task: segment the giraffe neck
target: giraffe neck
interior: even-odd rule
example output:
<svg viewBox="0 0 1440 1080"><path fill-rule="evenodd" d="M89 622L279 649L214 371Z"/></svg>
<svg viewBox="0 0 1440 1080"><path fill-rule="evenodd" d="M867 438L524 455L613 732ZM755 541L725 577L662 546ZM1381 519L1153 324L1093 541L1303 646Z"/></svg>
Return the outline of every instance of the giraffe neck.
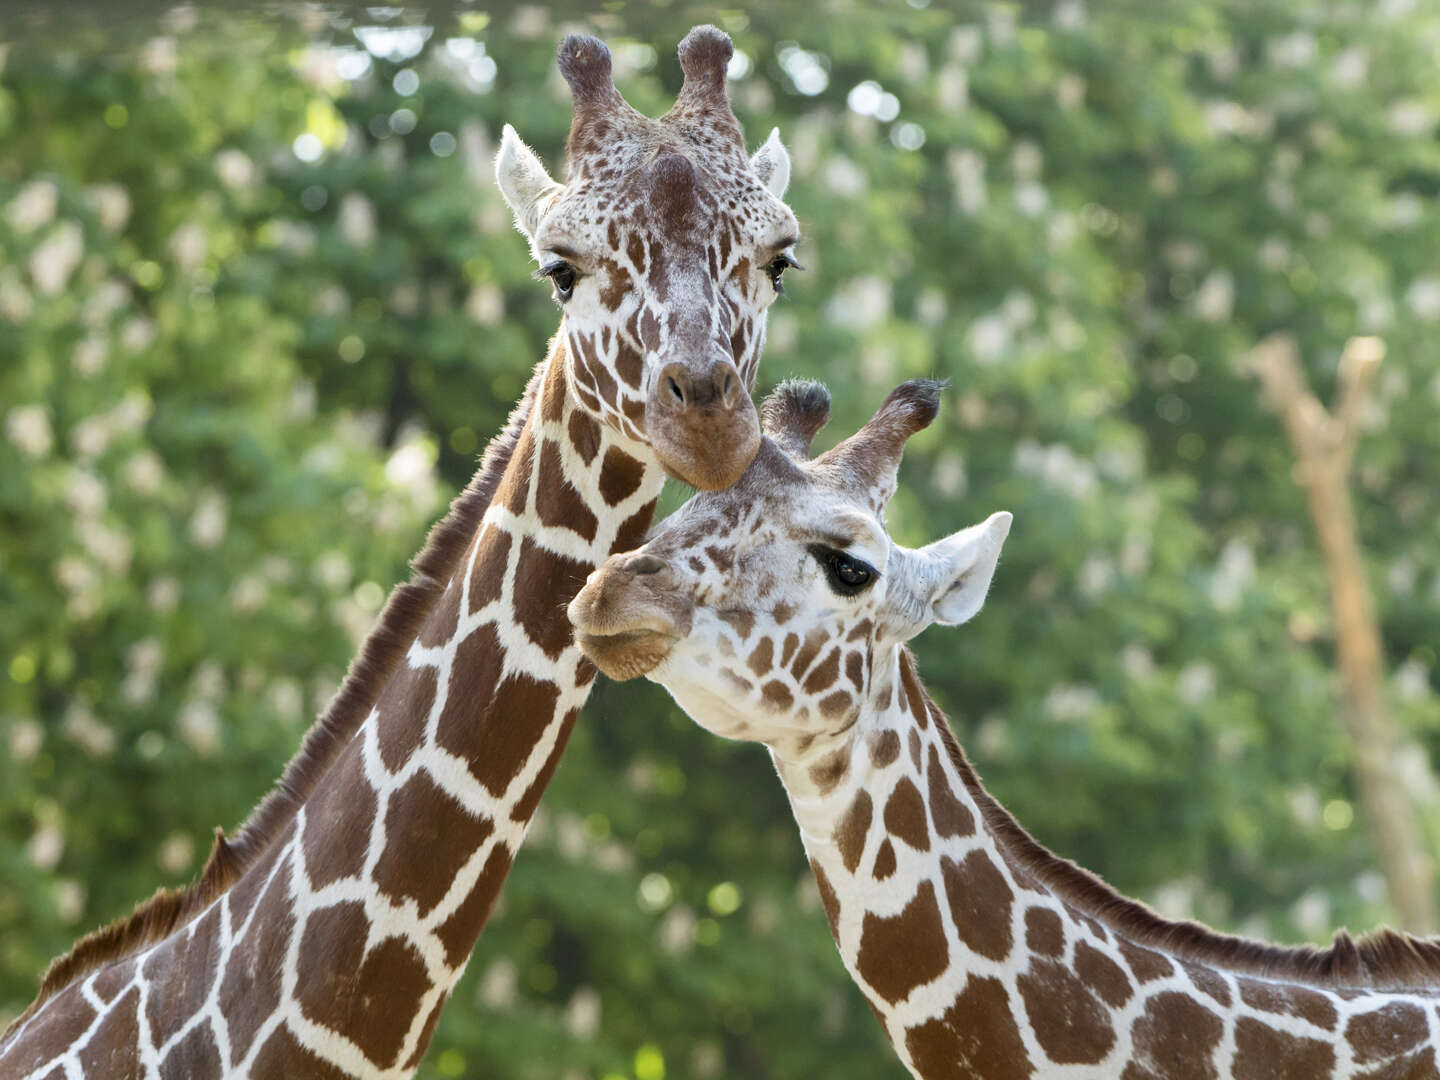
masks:
<svg viewBox="0 0 1440 1080"><path fill-rule="evenodd" d="M916 1077L1054 1077L1080 1074L1142 1080L1187 1077L1440 1077L1440 980L1410 980L1419 990L1380 989L1383 979L1332 977L1345 958L1313 953L1315 976L1305 979L1284 968L1305 962L1305 954L1266 970L1263 945L1252 950L1189 924L1164 923L1035 843L984 790L950 733L946 719L920 686L910 654L898 650L873 674L868 706L839 742L788 761L775 755L842 959L907 1067Z"/></svg>
<svg viewBox="0 0 1440 1080"><path fill-rule="evenodd" d="M651 520L664 477L650 450L602 426L570 393L562 331L537 375L539 389L497 490L463 558L358 729L328 763L301 806L233 886L188 924L153 946L95 970L51 998L0 1049L0 1075L44 1076L57 1062L86 1076L103 1061L156 1067L166 1075L317 1075L328 1067L343 1075L407 1074L419 1064L445 1001L481 932L593 681L595 670L572 643L565 605L606 555L638 546Z"/></svg>

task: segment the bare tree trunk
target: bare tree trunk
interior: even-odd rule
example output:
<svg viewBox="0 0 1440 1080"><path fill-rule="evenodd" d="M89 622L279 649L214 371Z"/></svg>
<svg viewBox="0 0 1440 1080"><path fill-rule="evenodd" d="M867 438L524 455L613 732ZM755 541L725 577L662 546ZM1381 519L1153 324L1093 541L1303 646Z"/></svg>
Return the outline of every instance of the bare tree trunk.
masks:
<svg viewBox="0 0 1440 1080"><path fill-rule="evenodd" d="M1252 358L1272 407L1280 414L1297 460L1297 479L1303 485L1329 579L1335 623L1337 658L1343 685L1344 717L1362 810L1396 915L1405 930L1428 934L1438 929L1431 862L1397 763L1398 734L1385 702L1382 643L1361 549L1348 484L1357 434L1358 419L1369 383L1384 354L1383 342L1375 338L1352 338L1347 344L1340 363L1340 390L1335 412L1328 412L1309 389L1292 337L1274 334L1259 344Z"/></svg>

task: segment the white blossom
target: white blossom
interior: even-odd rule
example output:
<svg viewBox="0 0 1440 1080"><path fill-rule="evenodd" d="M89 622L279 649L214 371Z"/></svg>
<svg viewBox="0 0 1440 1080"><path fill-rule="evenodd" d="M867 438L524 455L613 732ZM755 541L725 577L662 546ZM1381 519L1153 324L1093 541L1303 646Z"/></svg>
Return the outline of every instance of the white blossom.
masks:
<svg viewBox="0 0 1440 1080"><path fill-rule="evenodd" d="M92 757L104 757L112 753L116 744L115 733L111 728L100 722L91 709L82 703L74 702L67 710L62 726L64 735Z"/></svg>
<svg viewBox="0 0 1440 1080"><path fill-rule="evenodd" d="M222 493L214 489L205 489L196 500L196 508L191 517L188 530L192 542L200 549L211 549L220 544L227 530L228 512L226 499Z"/></svg>
<svg viewBox="0 0 1440 1080"><path fill-rule="evenodd" d="M13 267L0 267L0 317L13 324L24 322L30 315L34 306L32 296L21 280L19 273Z"/></svg>
<svg viewBox="0 0 1440 1080"><path fill-rule="evenodd" d="M1193 308L1197 317L1208 323L1220 323L1229 319L1233 311L1234 295L1234 283L1232 275L1225 269L1210 271L1195 294L1193 301Z"/></svg>
<svg viewBox="0 0 1440 1080"><path fill-rule="evenodd" d="M53 435L47 410L41 404L14 407L7 413L5 426L6 438L27 458L38 459L48 454L53 445Z"/></svg>
<svg viewBox="0 0 1440 1080"><path fill-rule="evenodd" d="M93 186L85 191L85 200L95 213L102 227L108 232L116 233L123 229L129 218L131 211L131 201L126 189L117 183L106 183Z"/></svg>
<svg viewBox="0 0 1440 1080"><path fill-rule="evenodd" d="M1429 135L1436 128L1436 114L1432 109L1422 102L1414 100L1404 100L1393 103L1387 114L1387 123L1390 131L1397 136L1421 137Z"/></svg>
<svg viewBox="0 0 1440 1080"><path fill-rule="evenodd" d="M482 326L497 326L503 321L505 314L504 292L493 282L486 281L475 284L468 295L465 305L465 314L475 323Z"/></svg>
<svg viewBox="0 0 1440 1080"><path fill-rule="evenodd" d="M39 723L32 720L24 719L11 722L9 736L9 748L11 760L18 764L24 764L34 759L42 748L44 740L44 730Z"/></svg>
<svg viewBox="0 0 1440 1080"><path fill-rule="evenodd" d="M357 192L349 192L339 201L338 216L341 234L347 242L356 247L369 247L374 243L377 232L374 206L365 196Z"/></svg>
<svg viewBox="0 0 1440 1080"><path fill-rule="evenodd" d="M33 865L41 870L53 870L59 863L65 847L65 837L58 824L53 822L40 825L32 835L26 846L26 854Z"/></svg>
<svg viewBox="0 0 1440 1080"><path fill-rule="evenodd" d="M82 227L75 221L65 221L58 225L32 253L28 264L31 277L41 292L50 295L56 295L64 289L84 254L84 239Z"/></svg>
<svg viewBox="0 0 1440 1080"><path fill-rule="evenodd" d="M238 149L228 148L216 154L213 164L217 176L226 188L237 190L254 186L258 180L258 171L250 157Z"/></svg>
<svg viewBox="0 0 1440 1080"><path fill-rule="evenodd" d="M1177 695L1186 704L1197 705L1213 696L1216 688L1216 675L1214 667L1205 661L1193 661L1180 670L1177 680Z"/></svg>
<svg viewBox="0 0 1440 1080"><path fill-rule="evenodd" d="M659 944L662 950L673 955L688 953L694 944L697 920L693 910L685 904L677 904L669 910L661 920L656 935Z"/></svg>
<svg viewBox="0 0 1440 1080"><path fill-rule="evenodd" d="M1429 322L1440 320L1440 275L1431 274L1414 279L1406 291L1404 299L1415 316L1422 321Z"/></svg>
<svg viewBox="0 0 1440 1080"><path fill-rule="evenodd" d="M486 1008L497 1010L503 1010L512 1006L517 996L518 974L514 964L507 959L498 959L486 969L477 989L477 1001Z"/></svg>
<svg viewBox="0 0 1440 1080"><path fill-rule="evenodd" d="M91 333L78 343L71 354L71 367L74 372L84 378L92 378L102 372L108 360L109 349L108 342L101 336Z"/></svg>
<svg viewBox="0 0 1440 1080"><path fill-rule="evenodd" d="M592 1038L599 1030L601 1018L601 997L592 987L582 986L575 991L566 1007L564 1016L566 1028L574 1038L585 1040Z"/></svg>
<svg viewBox="0 0 1440 1080"><path fill-rule="evenodd" d="M1355 89L1363 85L1368 78L1370 65L1370 57L1368 51L1361 47L1352 47L1340 51L1332 60L1329 71L1330 80L1340 89Z"/></svg>
<svg viewBox="0 0 1440 1080"><path fill-rule="evenodd" d="M159 614L168 614L178 607L181 596L181 586L177 578L169 576L163 576L153 579L148 585L146 591L146 603L152 612Z"/></svg>
<svg viewBox="0 0 1440 1080"><path fill-rule="evenodd" d="M221 737L219 712L211 701L196 699L183 704L178 719L179 736L201 757L212 757L220 749Z"/></svg>
<svg viewBox="0 0 1440 1080"><path fill-rule="evenodd" d="M108 497L107 489L102 479L96 474L88 469L72 468L69 472L67 485L63 495L64 503L76 517L82 519L90 519L99 515L106 508Z"/></svg>
<svg viewBox="0 0 1440 1080"><path fill-rule="evenodd" d="M48 224L54 220L58 207L58 187L52 180L41 179L32 181L19 191L6 207L5 217L12 229L19 233L30 233Z"/></svg>
<svg viewBox="0 0 1440 1080"><path fill-rule="evenodd" d="M199 223L191 221L180 225L171 235L168 242L168 250L183 274L191 274L200 268L204 262L208 249L208 238L204 228Z"/></svg>
<svg viewBox="0 0 1440 1080"><path fill-rule="evenodd" d="M892 287L888 281L876 275L864 275L845 281L835 293L826 308L828 317L837 325L859 331L871 328L888 319L891 315Z"/></svg>
<svg viewBox="0 0 1440 1080"><path fill-rule="evenodd" d="M152 321L142 316L136 316L127 320L120 330L120 342L123 348L134 353L142 352L152 344L156 337L156 329Z"/></svg>

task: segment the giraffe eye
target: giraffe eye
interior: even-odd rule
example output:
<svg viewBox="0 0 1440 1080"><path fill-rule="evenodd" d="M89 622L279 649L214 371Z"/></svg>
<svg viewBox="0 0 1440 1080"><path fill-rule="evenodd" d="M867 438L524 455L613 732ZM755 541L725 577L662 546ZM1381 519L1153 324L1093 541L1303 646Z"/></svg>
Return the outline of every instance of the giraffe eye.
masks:
<svg viewBox="0 0 1440 1080"><path fill-rule="evenodd" d="M535 276L540 279L549 278L554 288L556 297L561 304L570 299L578 276L573 266L561 259L543 266L536 272Z"/></svg>
<svg viewBox="0 0 1440 1080"><path fill-rule="evenodd" d="M779 255L768 264L766 269L776 293L783 294L782 276L787 268L792 268L803 271L803 267L788 253Z"/></svg>
<svg viewBox="0 0 1440 1080"><path fill-rule="evenodd" d="M871 585L878 574L871 565L842 551L824 545L816 544L810 546L809 551L826 571L828 583L833 591L844 597L855 597Z"/></svg>

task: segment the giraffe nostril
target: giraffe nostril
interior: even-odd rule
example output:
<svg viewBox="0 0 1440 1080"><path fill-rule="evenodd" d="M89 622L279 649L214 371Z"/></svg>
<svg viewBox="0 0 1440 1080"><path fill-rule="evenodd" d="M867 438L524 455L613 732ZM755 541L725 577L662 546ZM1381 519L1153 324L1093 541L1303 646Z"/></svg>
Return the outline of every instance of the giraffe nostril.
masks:
<svg viewBox="0 0 1440 1080"><path fill-rule="evenodd" d="M686 400L684 392L676 379L672 376L667 379L667 383L671 394L679 405L683 406Z"/></svg>
<svg viewBox="0 0 1440 1080"><path fill-rule="evenodd" d="M734 406L737 396L738 383L733 373L728 371L724 374L721 396L722 402L727 409Z"/></svg>
<svg viewBox="0 0 1440 1080"><path fill-rule="evenodd" d="M646 576L658 573L666 568L666 562L655 555L637 555L626 562L626 569L638 576Z"/></svg>

